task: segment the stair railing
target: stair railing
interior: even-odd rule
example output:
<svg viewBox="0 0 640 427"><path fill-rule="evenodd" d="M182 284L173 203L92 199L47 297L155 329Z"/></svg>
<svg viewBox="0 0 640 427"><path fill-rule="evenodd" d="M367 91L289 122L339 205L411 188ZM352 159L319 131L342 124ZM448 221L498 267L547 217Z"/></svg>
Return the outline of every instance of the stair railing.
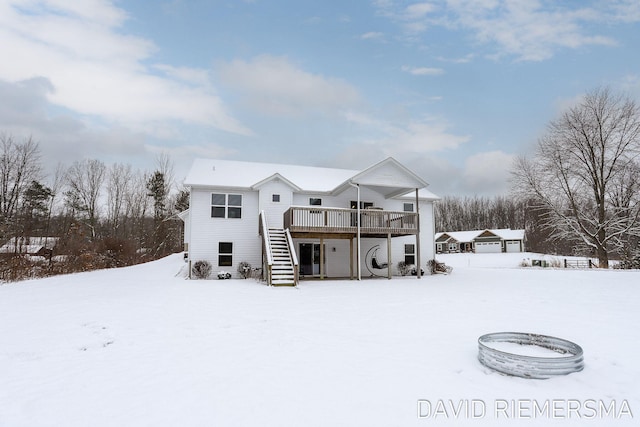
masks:
<svg viewBox="0 0 640 427"><path fill-rule="evenodd" d="M288 228L285 231L286 239L294 271L294 286L297 286L299 281L299 264L292 237Z"/></svg>
<svg viewBox="0 0 640 427"><path fill-rule="evenodd" d="M259 232L262 237L263 255L264 253L263 261L265 264L263 270L266 274L266 280L268 285L271 286L272 284L272 278L273 256L271 250L269 232L267 225L266 216L264 211L260 211L259 220L260 225Z"/></svg>

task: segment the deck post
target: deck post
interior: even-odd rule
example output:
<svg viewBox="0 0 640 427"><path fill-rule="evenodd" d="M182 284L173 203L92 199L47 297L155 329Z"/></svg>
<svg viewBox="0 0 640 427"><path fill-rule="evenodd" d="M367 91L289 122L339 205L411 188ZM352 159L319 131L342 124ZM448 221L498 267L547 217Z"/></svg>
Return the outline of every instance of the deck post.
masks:
<svg viewBox="0 0 640 427"><path fill-rule="evenodd" d="M357 230L357 280L360 281L361 279L361 218L361 214L360 203L361 205L360 196L360 185L349 181L349 184L357 189L357 216L356 220Z"/></svg>
<svg viewBox="0 0 640 427"><path fill-rule="evenodd" d="M325 270L324 259L325 254L324 251L324 238L320 236L320 279L323 280L324 278L324 268Z"/></svg>
<svg viewBox="0 0 640 427"><path fill-rule="evenodd" d="M354 278L354 271L353 264L354 264L353 260L354 256L354 251L353 253L354 247L353 238L354 237L350 238L350 280L353 280Z"/></svg>
<svg viewBox="0 0 640 427"><path fill-rule="evenodd" d="M417 273L417 278L421 280L421 264L420 241L420 224L419 201L419 190L417 187L415 191L416 201L416 222L417 220L416 229L416 251Z"/></svg>
<svg viewBox="0 0 640 427"><path fill-rule="evenodd" d="M387 259L388 279L390 280L392 277L392 259L391 238L391 233L389 232L387 236Z"/></svg>

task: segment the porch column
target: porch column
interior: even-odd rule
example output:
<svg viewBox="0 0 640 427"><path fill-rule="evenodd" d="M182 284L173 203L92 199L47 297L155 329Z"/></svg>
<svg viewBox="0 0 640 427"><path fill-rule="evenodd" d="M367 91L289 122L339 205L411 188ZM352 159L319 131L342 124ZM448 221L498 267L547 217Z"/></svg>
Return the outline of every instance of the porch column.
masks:
<svg viewBox="0 0 640 427"><path fill-rule="evenodd" d="M389 231L387 238L387 261L388 279L390 280L392 277L392 259L391 238L391 234Z"/></svg>
<svg viewBox="0 0 640 427"><path fill-rule="evenodd" d="M324 248L324 238L320 236L320 279L323 280L324 278L324 267L325 269L324 260L324 255L325 257Z"/></svg>
<svg viewBox="0 0 640 427"><path fill-rule="evenodd" d="M361 228L360 217L361 213L360 206L361 202L360 201L360 188L359 184L356 184L350 181L349 184L357 189L357 210L356 208L357 216L356 220L357 230L357 244L356 248L357 252L357 280L361 281Z"/></svg>
<svg viewBox="0 0 640 427"><path fill-rule="evenodd" d="M353 260L354 256L354 247L353 238L354 237L350 238L350 280L353 280L354 276L354 264Z"/></svg>
<svg viewBox="0 0 640 427"><path fill-rule="evenodd" d="M421 277L421 264L420 241L420 224L419 201L419 190L417 187L415 191L416 199L416 214L417 218L416 237L416 246L417 278L420 279Z"/></svg>

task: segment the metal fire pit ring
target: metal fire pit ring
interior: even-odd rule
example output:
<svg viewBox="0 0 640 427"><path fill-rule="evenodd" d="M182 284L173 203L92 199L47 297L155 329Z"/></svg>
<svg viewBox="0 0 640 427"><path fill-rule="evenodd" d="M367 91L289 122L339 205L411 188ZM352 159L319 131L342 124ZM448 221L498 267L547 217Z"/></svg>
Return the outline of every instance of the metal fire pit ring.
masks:
<svg viewBox="0 0 640 427"><path fill-rule="evenodd" d="M550 336L529 333L507 332L499 332L482 335L478 340L478 359L484 365L492 369L505 374L526 378L539 379L545 379L580 371L584 368L583 350L580 346L570 341ZM558 357L541 357L516 354L499 350L491 347L490 343L511 343L524 345L536 346L562 354Z"/></svg>

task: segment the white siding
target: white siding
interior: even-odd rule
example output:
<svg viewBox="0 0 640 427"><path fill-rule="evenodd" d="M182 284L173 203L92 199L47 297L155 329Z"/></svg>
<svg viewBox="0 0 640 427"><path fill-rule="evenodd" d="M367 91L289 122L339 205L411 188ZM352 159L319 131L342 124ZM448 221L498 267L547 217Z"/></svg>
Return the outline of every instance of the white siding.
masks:
<svg viewBox="0 0 640 427"><path fill-rule="evenodd" d="M189 239L191 231L191 219L189 214L184 220L183 245L184 250L188 251L188 247Z"/></svg>
<svg viewBox="0 0 640 427"><path fill-rule="evenodd" d="M211 218L211 192L221 193L225 191L215 190L215 191L193 188L191 196L190 216L191 224L191 240L189 250L189 257L191 261L206 260L211 263L215 272L222 270L232 273L236 278L238 264L243 261L249 262L253 267L259 267L261 263L261 244L258 225L258 194L254 192L247 192L227 191L228 194L243 194L242 218L238 219L230 218ZM233 265L229 267L219 267L218 262L218 242L233 242Z"/></svg>
<svg viewBox="0 0 640 427"><path fill-rule="evenodd" d="M274 180L268 182L260 187L259 192L259 211L264 210L269 228L270 227L277 228L283 228L283 216L285 211L292 205L293 199L293 193L291 187L279 180ZM280 202L273 202L273 197L274 193L280 195Z"/></svg>

